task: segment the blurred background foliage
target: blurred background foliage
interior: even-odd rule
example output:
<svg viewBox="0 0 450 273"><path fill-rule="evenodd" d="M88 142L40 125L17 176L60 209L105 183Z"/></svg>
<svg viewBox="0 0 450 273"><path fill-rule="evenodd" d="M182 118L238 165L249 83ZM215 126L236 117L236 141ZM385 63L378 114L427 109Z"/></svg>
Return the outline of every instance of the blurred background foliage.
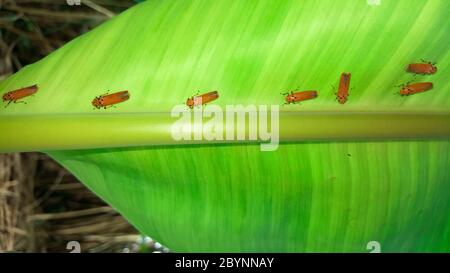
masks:
<svg viewBox="0 0 450 273"><path fill-rule="evenodd" d="M167 252L168 250L150 238L141 236L122 216L96 196L67 171L46 155L37 153L12 153L10 154L0 154L0 252L71 252L66 248L69 241L79 241L82 252ZM66 0L0 0L0 79L4 79L27 65L37 61L74 38L90 30L107 19L141 1L123 0L81 0L81 5L69 5Z"/></svg>
<svg viewBox="0 0 450 273"><path fill-rule="evenodd" d="M0 26L1 30L0 49L2 60L0 68L0 72L2 79L17 71L24 66L37 61L74 38L90 30L107 19L134 5L137 1L127 0L82 0L80 5L69 5L66 0L0 0Z"/></svg>

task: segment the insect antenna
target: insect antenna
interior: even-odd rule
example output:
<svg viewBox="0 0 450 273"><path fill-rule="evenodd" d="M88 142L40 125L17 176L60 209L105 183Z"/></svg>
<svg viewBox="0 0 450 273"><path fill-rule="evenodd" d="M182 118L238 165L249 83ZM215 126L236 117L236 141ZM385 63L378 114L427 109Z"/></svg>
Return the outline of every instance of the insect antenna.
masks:
<svg viewBox="0 0 450 273"><path fill-rule="evenodd" d="M395 86L393 86L398 88L399 87L403 88L407 86L412 82L410 81L408 82L406 82L406 83Z"/></svg>
<svg viewBox="0 0 450 273"><path fill-rule="evenodd" d="M331 89L333 90L337 90L336 89L334 85L331 85ZM337 91L333 94L337 95Z"/></svg>

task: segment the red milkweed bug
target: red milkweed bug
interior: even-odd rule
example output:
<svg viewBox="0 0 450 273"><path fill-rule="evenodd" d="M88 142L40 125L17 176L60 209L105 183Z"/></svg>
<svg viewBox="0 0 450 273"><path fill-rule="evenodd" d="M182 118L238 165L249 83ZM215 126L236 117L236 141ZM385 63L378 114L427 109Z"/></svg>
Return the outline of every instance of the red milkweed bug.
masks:
<svg viewBox="0 0 450 273"><path fill-rule="evenodd" d="M433 88L433 83L431 82L422 82L418 83L414 83L412 84L408 83L401 86L400 92L399 92L401 96L407 96L423 92L430 90Z"/></svg>
<svg viewBox="0 0 450 273"><path fill-rule="evenodd" d="M285 105L288 104L294 104L298 103L302 101L313 99L317 97L318 97L318 92L314 90L306 90L308 91L304 91L296 92L292 91L289 93L283 93L281 94L285 96Z"/></svg>
<svg viewBox="0 0 450 273"><path fill-rule="evenodd" d="M129 99L130 95L128 91L122 91L111 94L106 93L96 97L92 100L92 105L98 109L103 108L105 109L114 106L114 105L125 101Z"/></svg>
<svg viewBox="0 0 450 273"><path fill-rule="evenodd" d="M338 90L335 94L336 94L336 98L340 104L342 104L346 103L347 99L348 99L350 86L351 73L342 73L340 79Z"/></svg>
<svg viewBox="0 0 450 273"><path fill-rule="evenodd" d="M194 106L198 106L206 104L215 100L219 97L219 95L218 91L213 91L199 95L198 94L193 96L192 97L187 99L186 104L188 107L192 109Z"/></svg>
<svg viewBox="0 0 450 273"><path fill-rule="evenodd" d="M7 107L11 102L18 103L27 103L24 101L19 101L19 100L32 95L36 93L38 91L38 87L36 84L31 86L11 91L5 93L2 98L4 102L8 101L7 105L4 107Z"/></svg>
<svg viewBox="0 0 450 273"><path fill-rule="evenodd" d="M421 59L422 63L414 63L410 64L406 67L406 71L412 73L416 74L414 75L421 74L426 75L435 74L437 71L436 63L427 62L427 61L422 60Z"/></svg>

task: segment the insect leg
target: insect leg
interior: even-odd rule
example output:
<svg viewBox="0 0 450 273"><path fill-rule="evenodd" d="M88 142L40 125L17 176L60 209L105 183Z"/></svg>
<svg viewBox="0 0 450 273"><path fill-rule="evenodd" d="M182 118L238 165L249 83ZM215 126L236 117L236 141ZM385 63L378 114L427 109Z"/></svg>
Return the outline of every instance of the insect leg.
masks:
<svg viewBox="0 0 450 273"><path fill-rule="evenodd" d="M393 86L398 88L399 87L403 88L407 86L407 84L408 86L410 82L408 82L406 83L395 86Z"/></svg>

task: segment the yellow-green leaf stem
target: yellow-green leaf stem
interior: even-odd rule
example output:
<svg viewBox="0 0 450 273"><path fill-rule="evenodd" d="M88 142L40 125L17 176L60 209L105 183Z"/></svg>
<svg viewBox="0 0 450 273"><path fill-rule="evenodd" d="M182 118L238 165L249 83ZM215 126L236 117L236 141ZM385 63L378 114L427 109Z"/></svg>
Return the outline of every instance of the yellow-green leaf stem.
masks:
<svg viewBox="0 0 450 273"><path fill-rule="evenodd" d="M177 119L167 114L157 113L150 114L138 113L140 114L64 115L18 115L0 118L0 151L45 151L58 150L145 146L175 144L191 144L223 142L234 142L239 139L229 140L225 139L226 120L220 121L223 130L219 132L224 139L213 141L188 139L175 141L171 133L171 127ZM439 114L433 113L330 113L326 112L316 113L281 113L279 120L280 131L278 136L280 141L321 141L364 140L394 140L446 139L450 139L450 114L446 113ZM235 121L234 132L243 125L246 130L246 140L250 141L248 131L248 120ZM191 135L195 130L191 126Z"/></svg>

